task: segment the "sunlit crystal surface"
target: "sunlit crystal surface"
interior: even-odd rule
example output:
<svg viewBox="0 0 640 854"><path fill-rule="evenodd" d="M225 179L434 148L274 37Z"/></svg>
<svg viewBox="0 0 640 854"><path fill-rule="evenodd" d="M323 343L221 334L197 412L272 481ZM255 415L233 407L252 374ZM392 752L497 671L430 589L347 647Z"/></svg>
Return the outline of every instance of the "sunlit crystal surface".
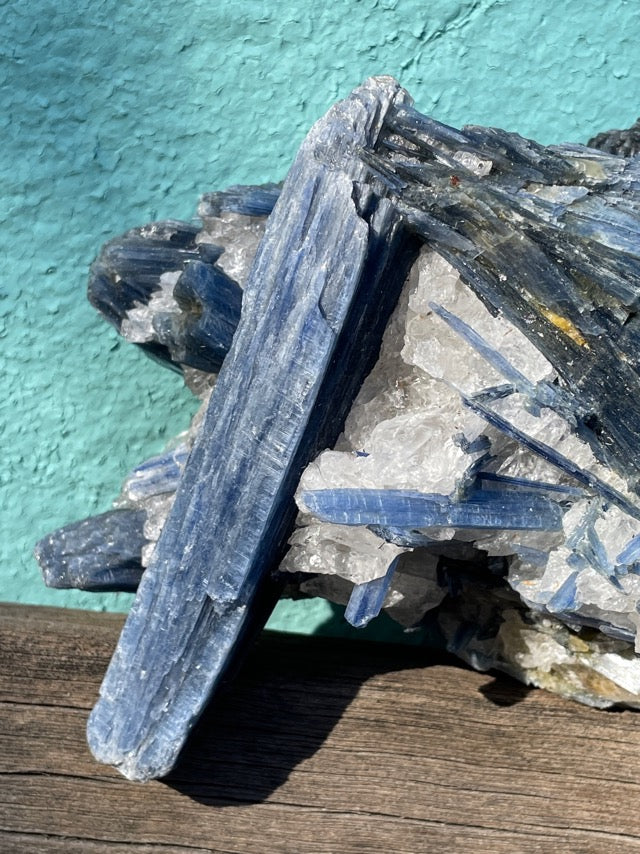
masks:
<svg viewBox="0 0 640 854"><path fill-rule="evenodd" d="M94 753L136 779L156 776L171 767L193 722L251 625L259 625L269 607L260 590L274 581L345 604L347 620L360 627L385 611L404 626L435 625L449 649L479 668L494 667L591 705L640 705L640 660L637 656L640 594L640 257L640 161L634 155L637 131L613 132L593 140L603 151L574 144L548 147L493 128L449 128L417 112L396 82L383 78L369 81L313 128L284 186L240 187L202 196L199 226L169 221L135 229L107 245L92 269L90 299L126 338L179 369L203 404L190 429L162 455L139 465L124 483L114 516L97 517L56 532L37 546L47 584L96 587L106 561L111 589L135 586L144 566L149 566L89 729ZM132 535L125 549L122 532L128 524Z"/></svg>

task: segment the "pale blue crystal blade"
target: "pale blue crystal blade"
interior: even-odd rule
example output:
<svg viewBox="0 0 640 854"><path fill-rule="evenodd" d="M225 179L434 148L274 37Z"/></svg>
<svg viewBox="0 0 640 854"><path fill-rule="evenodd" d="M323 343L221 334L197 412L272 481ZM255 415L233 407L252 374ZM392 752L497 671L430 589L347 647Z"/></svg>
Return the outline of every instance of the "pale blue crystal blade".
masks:
<svg viewBox="0 0 640 854"><path fill-rule="evenodd" d="M414 491L362 489L328 489L302 492L301 498L306 510L323 521L347 525L369 525L382 527L416 529L445 527L500 530L561 530L563 512L559 505L545 496L532 493L519 494L514 491L501 491L477 490L465 500L455 501L444 495L420 493Z"/></svg>
<svg viewBox="0 0 640 854"><path fill-rule="evenodd" d="M365 626L380 613L393 578L399 557L395 557L384 576L354 586L344 614L346 620L357 629Z"/></svg>

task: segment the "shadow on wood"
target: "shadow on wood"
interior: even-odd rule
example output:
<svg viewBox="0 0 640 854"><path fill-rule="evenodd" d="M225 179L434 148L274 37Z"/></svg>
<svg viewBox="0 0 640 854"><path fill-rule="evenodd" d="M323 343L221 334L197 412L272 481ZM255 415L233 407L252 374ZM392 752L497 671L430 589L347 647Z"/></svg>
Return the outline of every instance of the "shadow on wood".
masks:
<svg viewBox="0 0 640 854"><path fill-rule="evenodd" d="M209 854L216 851L255 854L360 854L364 852L511 854L640 852L640 716L630 712L611 714L579 706L541 691L528 691L510 680L470 671L433 657L425 649L268 635L262 637L236 682L205 715L174 774L168 780L135 785L91 758L85 742L86 719L123 622L121 616L6 605L0 607L0 847L1 854Z"/></svg>
<svg viewBox="0 0 640 854"><path fill-rule="evenodd" d="M487 699L495 705L501 707L510 707L524 700L530 692L536 689L519 682L503 674L495 675L490 673L486 675L492 678L479 688L480 693Z"/></svg>
<svg viewBox="0 0 640 854"><path fill-rule="evenodd" d="M374 676L395 673L401 678L402 671L434 665L463 666L452 657L423 649L390 647L378 644L267 634L242 667L235 680L207 709L184 750L179 765L163 782L202 803L218 806L235 805L239 802L258 803L267 799L285 782L296 767L319 750L365 683Z"/></svg>

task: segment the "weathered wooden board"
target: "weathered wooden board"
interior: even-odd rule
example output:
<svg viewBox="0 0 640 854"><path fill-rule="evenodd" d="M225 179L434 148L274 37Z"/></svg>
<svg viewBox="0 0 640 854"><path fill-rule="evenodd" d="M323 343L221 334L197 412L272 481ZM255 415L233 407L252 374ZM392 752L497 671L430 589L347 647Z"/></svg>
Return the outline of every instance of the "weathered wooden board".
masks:
<svg viewBox="0 0 640 854"><path fill-rule="evenodd" d="M266 634L234 683L206 714L175 773L166 781L135 785L92 760L84 741L85 722L123 621L115 615L4 605L0 609L0 851L132 854L227 852L337 852L478 852L569 852L640 851L640 714L596 712L502 678L470 672L424 650Z"/></svg>

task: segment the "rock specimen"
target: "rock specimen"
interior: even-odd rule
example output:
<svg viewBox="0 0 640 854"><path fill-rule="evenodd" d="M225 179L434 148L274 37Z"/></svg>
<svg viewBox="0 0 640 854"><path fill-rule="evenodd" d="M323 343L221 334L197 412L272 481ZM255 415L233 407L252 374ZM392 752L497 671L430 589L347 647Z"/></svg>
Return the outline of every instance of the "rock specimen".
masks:
<svg viewBox="0 0 640 854"><path fill-rule="evenodd" d="M152 224L109 243L92 269L90 299L126 337L181 370L204 404L189 431L166 453L139 466L127 480L113 512L57 531L36 547L48 584L104 589L129 588L143 578L88 727L93 754L135 780L163 775L172 767L190 729L233 658L266 617L281 585L344 603L348 621L363 626L383 609L407 628L429 622L450 649L479 668L496 668L590 704L640 706L640 661L635 650L640 618L640 367L639 158L623 156L634 149L633 132L594 140L608 151L577 145L545 147L504 131L474 127L455 130L418 113L396 81L375 77L330 111L309 133L283 187L239 188L202 197L200 229L174 222Z"/></svg>

